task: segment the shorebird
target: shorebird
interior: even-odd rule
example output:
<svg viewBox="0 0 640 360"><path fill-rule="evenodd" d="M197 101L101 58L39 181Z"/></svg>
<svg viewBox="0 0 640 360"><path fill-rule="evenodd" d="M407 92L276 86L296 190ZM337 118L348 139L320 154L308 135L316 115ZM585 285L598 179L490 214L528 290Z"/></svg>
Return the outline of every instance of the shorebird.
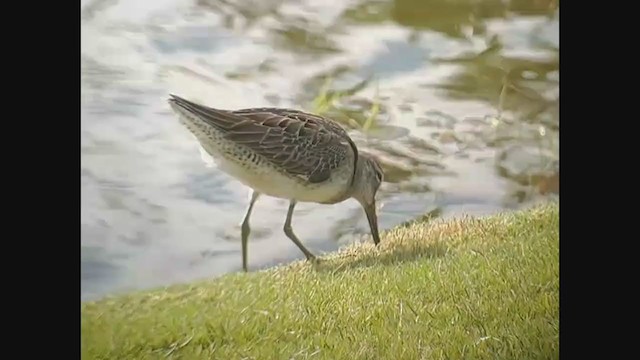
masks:
<svg viewBox="0 0 640 360"><path fill-rule="evenodd" d="M347 133L339 124L328 118L297 110L282 108L251 108L235 110L222 110L199 104L171 94L168 102L180 121L196 138L202 147L214 160L219 168L249 187L253 189L241 227L242 259L243 270L247 272L247 243L250 232L250 217L255 203L261 194L289 200L289 206L283 230L287 237L295 243L309 261L315 260L315 256L303 245L292 230L292 216L297 202L310 202L324 204L334 204L353 198L360 203L367 217L374 243L378 245L380 241L377 222L375 196L383 179L384 173L378 162L372 156L361 153Z"/></svg>

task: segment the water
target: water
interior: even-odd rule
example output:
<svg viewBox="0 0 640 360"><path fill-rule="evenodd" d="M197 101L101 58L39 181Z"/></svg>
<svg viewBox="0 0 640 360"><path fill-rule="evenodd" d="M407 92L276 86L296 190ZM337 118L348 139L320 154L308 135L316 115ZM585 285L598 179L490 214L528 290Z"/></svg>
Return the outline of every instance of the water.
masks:
<svg viewBox="0 0 640 360"><path fill-rule="evenodd" d="M169 92L222 108L281 106L314 110L314 101L327 85L330 91L348 90L365 85L349 96L340 98L325 113L343 121L360 147L381 156L388 179L380 191L380 225L383 230L428 212L441 217L489 214L523 207L559 194L559 12L556 1L336 0L207 0L193 1L87 0L81 2L81 115L81 299L94 299L104 295L216 276L241 269L239 225L248 201L249 189L202 161L198 144L171 112L166 101ZM331 251L369 231L363 212L355 200L336 205L299 204L292 223L297 234L313 252ZM253 269L302 258L300 251L281 233L288 201L262 197L254 208L248 261ZM362 128L376 98L380 105L379 114L369 131Z"/></svg>

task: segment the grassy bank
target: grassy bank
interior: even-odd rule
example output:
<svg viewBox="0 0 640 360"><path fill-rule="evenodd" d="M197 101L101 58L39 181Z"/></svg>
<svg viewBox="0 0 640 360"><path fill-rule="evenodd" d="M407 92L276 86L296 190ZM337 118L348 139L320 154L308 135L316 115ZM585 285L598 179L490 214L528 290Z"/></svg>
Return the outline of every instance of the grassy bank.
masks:
<svg viewBox="0 0 640 360"><path fill-rule="evenodd" d="M381 248L376 249L369 243L356 244L338 253L329 255L314 267L303 262L260 272L230 275L213 280L83 304L81 308L82 359L306 359L558 359L559 353L559 205L549 205L520 212L478 219L465 219L450 221L416 222L383 233Z"/></svg>

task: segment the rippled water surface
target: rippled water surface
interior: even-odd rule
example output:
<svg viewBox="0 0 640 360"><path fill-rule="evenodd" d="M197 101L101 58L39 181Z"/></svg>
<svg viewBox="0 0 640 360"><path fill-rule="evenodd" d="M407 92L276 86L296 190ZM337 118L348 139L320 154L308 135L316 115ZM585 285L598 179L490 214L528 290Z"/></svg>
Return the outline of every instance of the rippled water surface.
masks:
<svg viewBox="0 0 640 360"><path fill-rule="evenodd" d="M359 147L381 156L387 176L379 195L381 230L427 213L441 217L488 214L502 210L519 208L559 194L559 12L556 1L538 0L501 1L441 0L216 0L185 1L81 0L81 288L83 300L107 294L216 276L241 269L239 228L250 190L202 160L197 142L178 122L165 101L170 92L220 108L268 106L294 107L333 116L347 127ZM292 223L298 236L313 252L331 251L369 231L363 212L354 199L337 205L299 204ZM253 213L248 262L255 269L303 257L282 232L288 201L262 196Z"/></svg>

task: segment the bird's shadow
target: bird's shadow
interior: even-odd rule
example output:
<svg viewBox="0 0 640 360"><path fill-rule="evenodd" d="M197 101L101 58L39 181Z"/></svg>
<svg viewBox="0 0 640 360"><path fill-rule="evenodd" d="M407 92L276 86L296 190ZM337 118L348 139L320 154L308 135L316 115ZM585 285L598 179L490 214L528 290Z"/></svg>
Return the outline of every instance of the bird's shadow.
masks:
<svg viewBox="0 0 640 360"><path fill-rule="evenodd" d="M440 242L424 245L410 244L395 246L393 248L381 249L376 248L372 245L362 245L370 249L345 250L334 256L326 257L322 257L311 263L312 268L316 271L321 272L330 272L334 273L356 268L375 266L386 266L415 261L419 259L428 259L446 256L449 251L448 247Z"/></svg>

